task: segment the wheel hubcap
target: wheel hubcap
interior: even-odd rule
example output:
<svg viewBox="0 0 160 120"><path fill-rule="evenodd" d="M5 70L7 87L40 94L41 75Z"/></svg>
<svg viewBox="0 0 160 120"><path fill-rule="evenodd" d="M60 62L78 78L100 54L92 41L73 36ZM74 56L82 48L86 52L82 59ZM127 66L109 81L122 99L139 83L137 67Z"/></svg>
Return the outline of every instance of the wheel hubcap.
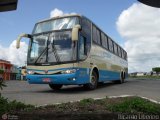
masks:
<svg viewBox="0 0 160 120"><path fill-rule="evenodd" d="M92 76L91 83L93 85L97 84L96 83L96 77L94 76Z"/></svg>

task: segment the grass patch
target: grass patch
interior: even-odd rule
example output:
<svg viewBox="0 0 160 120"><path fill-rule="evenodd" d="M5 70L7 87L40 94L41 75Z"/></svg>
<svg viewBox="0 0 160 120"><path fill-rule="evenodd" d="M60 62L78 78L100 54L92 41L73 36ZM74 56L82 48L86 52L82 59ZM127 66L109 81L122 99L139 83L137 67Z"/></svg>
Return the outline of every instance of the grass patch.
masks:
<svg viewBox="0 0 160 120"><path fill-rule="evenodd" d="M90 105L94 103L94 99L90 98L86 99L80 100L79 104L83 106Z"/></svg>
<svg viewBox="0 0 160 120"><path fill-rule="evenodd" d="M92 98L86 99L84 99L78 102L68 103L63 103L59 105L49 105L44 107L36 108L35 112L40 111L47 112L45 111L52 113L50 112L57 113L77 113L75 112L82 113L119 113L132 113L139 114L137 113L152 114L160 114L160 104L158 104L151 102L148 100L138 97L127 97L125 98L107 98L98 100L90 99ZM34 111L33 109L32 113Z"/></svg>
<svg viewBox="0 0 160 120"><path fill-rule="evenodd" d="M154 114L160 114L160 105L155 103L153 103L147 100L137 97L132 97L134 98L125 98L123 102L109 105L110 106L107 106L108 109L113 112L129 113L139 113Z"/></svg>
<svg viewBox="0 0 160 120"><path fill-rule="evenodd" d="M127 78L133 78L146 79L153 79L160 80L160 76L153 76L147 75L145 76L130 76Z"/></svg>
<svg viewBox="0 0 160 120"><path fill-rule="evenodd" d="M14 111L20 111L25 109L26 111L30 111L29 110L34 108L34 106L30 105L26 105L23 103L15 101L17 100L11 101L7 101L9 100L1 96L0 97L0 115L4 114L5 113L14 112L12 111L16 112Z"/></svg>
<svg viewBox="0 0 160 120"><path fill-rule="evenodd" d="M56 105L50 105L38 107L35 107L31 105L26 105L20 102L14 101L9 102L8 100L2 97L0 99L0 114L4 114L5 113L17 115L21 118L19 119L24 119L24 118L32 120L33 119L46 119L46 117L50 117L50 118L54 117L54 119L63 118L69 118L72 116L73 118L78 117L77 119L82 116L87 114L98 118L102 115L106 115L112 113L113 115L117 115L119 113L138 114L160 114L160 104L158 104L154 103L142 98L138 97L115 98L107 98L95 100L90 98L88 99L84 99L78 102L66 103L64 103ZM111 116L112 119L115 116Z"/></svg>

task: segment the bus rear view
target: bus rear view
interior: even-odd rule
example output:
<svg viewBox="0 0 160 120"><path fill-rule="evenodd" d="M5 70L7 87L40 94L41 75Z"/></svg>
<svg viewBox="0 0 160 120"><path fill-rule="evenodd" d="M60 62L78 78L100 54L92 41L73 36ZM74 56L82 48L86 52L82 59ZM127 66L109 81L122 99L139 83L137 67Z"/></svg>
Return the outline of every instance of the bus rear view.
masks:
<svg viewBox="0 0 160 120"><path fill-rule="evenodd" d="M103 78L101 71L101 66L99 65L104 63L98 63L98 61L94 61L94 56L92 53L93 49L92 44L92 23L86 18L82 16L78 15L69 15L67 16L63 16L50 19L39 22L35 25L34 29L31 35L29 34L21 34L17 40L17 48L21 47L20 46L20 41L22 37L26 37L30 39L28 52L27 59L27 73L26 80L31 84L48 84L51 88L56 90L61 88L64 85L82 85L89 89L95 89L99 82L104 82L106 81L101 79ZM125 76L121 76L122 72L127 74L127 66L123 65L120 69L116 71L118 74L118 78L113 80L121 81L122 77L124 78Z"/></svg>

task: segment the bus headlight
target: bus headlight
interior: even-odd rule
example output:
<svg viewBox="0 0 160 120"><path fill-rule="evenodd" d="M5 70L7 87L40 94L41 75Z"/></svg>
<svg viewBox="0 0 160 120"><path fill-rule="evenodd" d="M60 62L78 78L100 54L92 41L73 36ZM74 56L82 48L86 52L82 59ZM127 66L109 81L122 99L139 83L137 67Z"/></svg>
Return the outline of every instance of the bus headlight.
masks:
<svg viewBox="0 0 160 120"><path fill-rule="evenodd" d="M28 74L34 74L36 72L32 71L27 71Z"/></svg>
<svg viewBox="0 0 160 120"><path fill-rule="evenodd" d="M69 74L77 72L76 71L76 69L70 69L68 70L62 71L62 74Z"/></svg>

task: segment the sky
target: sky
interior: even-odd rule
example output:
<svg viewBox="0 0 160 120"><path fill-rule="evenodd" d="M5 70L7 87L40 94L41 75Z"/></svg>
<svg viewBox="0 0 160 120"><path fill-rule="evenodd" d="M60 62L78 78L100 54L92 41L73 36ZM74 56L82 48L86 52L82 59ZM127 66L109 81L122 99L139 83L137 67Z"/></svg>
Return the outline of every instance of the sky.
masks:
<svg viewBox="0 0 160 120"><path fill-rule="evenodd" d="M54 15L76 13L81 14L87 17L91 20L126 50L128 54L128 62L129 72L146 72L151 71L152 67L159 66L160 55L158 53L160 49L160 39L159 41L160 33L160 27L158 27L160 20L160 9L147 6L140 3L135 0L100 0L102 1L96 0L36 0L18 0L18 6L16 11L2 12L0 14L0 59L5 59L10 61L14 64L19 65L24 65L26 60L28 43L28 39L23 39L21 43L21 48L18 50L15 48L16 40L19 34L23 33L27 33L31 34L35 23L44 19L49 18Z"/></svg>

